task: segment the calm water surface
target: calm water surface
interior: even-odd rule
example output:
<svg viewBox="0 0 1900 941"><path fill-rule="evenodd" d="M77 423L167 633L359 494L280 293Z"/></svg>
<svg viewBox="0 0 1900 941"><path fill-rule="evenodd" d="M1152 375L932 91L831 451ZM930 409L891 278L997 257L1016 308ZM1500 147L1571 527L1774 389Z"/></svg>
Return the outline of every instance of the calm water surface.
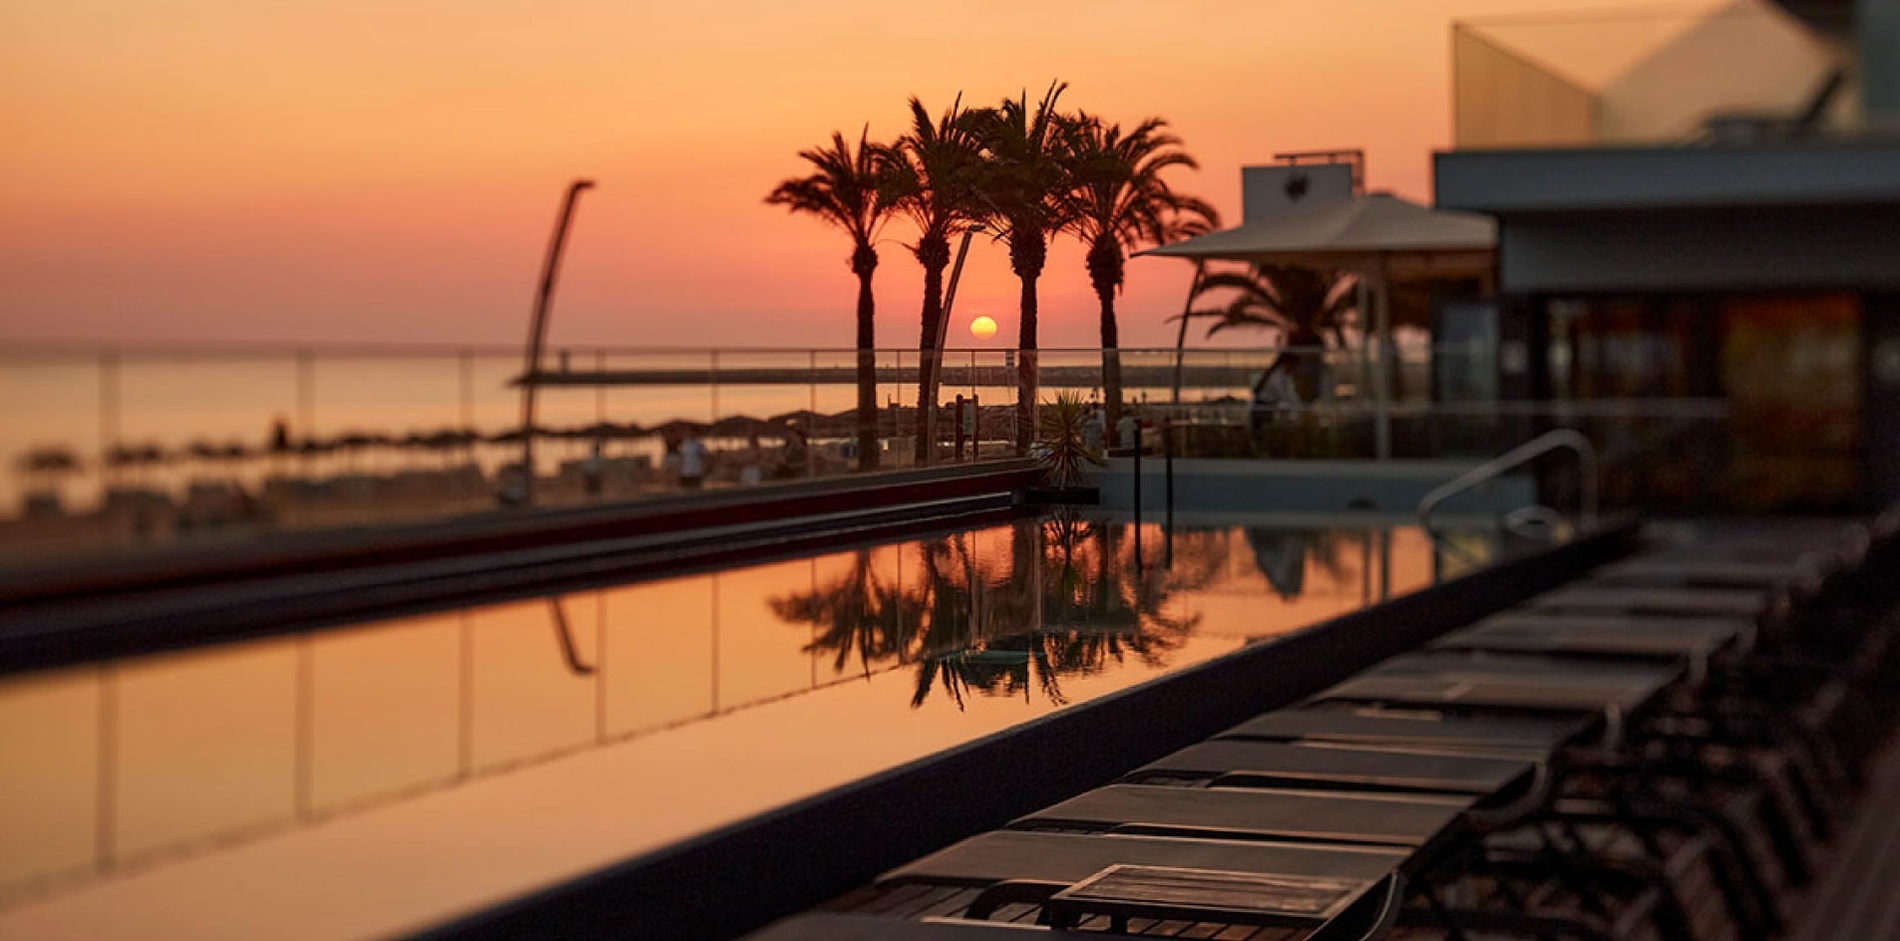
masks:
<svg viewBox="0 0 1900 941"><path fill-rule="evenodd" d="M0 937L365 937L418 927L645 851L1170 671L1430 583L1442 564L1417 530L1352 526L1298 530L1272 524L1176 531L1170 565L1160 529L1142 531L1142 566L1126 522L1044 520L952 533L685 578L635 584L0 680Z"/></svg>

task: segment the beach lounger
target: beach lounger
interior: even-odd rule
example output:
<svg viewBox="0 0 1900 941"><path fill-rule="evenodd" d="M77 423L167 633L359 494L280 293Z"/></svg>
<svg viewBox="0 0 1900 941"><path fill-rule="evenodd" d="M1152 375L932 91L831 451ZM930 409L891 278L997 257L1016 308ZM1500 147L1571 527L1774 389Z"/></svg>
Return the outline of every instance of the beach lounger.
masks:
<svg viewBox="0 0 1900 941"><path fill-rule="evenodd" d="M1205 783L1211 786L1269 787L1461 795L1489 799L1513 799L1537 785L1542 766L1532 760L1453 754L1395 745L1316 746L1292 743L1230 739L1215 739L1184 748L1127 774L1123 783Z"/></svg>
<svg viewBox="0 0 1900 941"><path fill-rule="evenodd" d="M843 912L815 911L786 918L746 937L742 941L1102 941L1102 934L1059 931L1044 926L951 919L911 920Z"/></svg>
<svg viewBox="0 0 1900 941"><path fill-rule="evenodd" d="M1699 686L1708 675L1714 661L1723 655L1738 656L1752 644L1756 628L1751 619L1731 617L1666 617L1601 614L1562 614L1533 609L1507 612L1447 634L1430 645L1432 649L1542 654L1618 660L1650 660L1685 663L1689 683Z"/></svg>
<svg viewBox="0 0 1900 941"><path fill-rule="evenodd" d="M1779 594L1759 589L1621 587L1597 585L1587 581L1532 597L1523 604L1523 608L1580 612L1613 612L1636 615L1694 615L1766 618L1776 614Z"/></svg>
<svg viewBox="0 0 1900 941"><path fill-rule="evenodd" d="M1551 718L1459 717L1432 710L1385 709L1368 706L1338 708L1290 708L1265 713L1222 732L1215 738L1289 742L1387 745L1405 742L1436 750L1507 758L1548 757L1562 746L1592 733L1589 716L1579 715Z"/></svg>
<svg viewBox="0 0 1900 941"><path fill-rule="evenodd" d="M1278 841L1404 847L1418 853L1449 838L1477 799L1471 796L1387 795L1364 792L1309 791L1265 788L1196 788L1119 784L1099 788L1012 821L1010 830L1066 830L1158 836L1243 838Z"/></svg>
<svg viewBox="0 0 1900 941"><path fill-rule="evenodd" d="M1096 915L1110 919L1111 930L1126 931L1129 919L1156 919L1223 924L1285 926L1312 929L1314 938L1378 938L1396 915L1404 893L1398 869L1410 853L1397 849L1221 840L1004 831L980 834L880 876L879 887L923 884L981 889L965 916L979 920L1007 905L1028 902L1041 906L1041 920L1061 929Z"/></svg>

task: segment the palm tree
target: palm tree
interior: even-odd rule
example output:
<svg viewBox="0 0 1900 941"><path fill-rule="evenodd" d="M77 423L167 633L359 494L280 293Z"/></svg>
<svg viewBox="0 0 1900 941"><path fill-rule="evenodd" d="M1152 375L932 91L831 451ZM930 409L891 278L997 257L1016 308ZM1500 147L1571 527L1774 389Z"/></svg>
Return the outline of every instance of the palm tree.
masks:
<svg viewBox="0 0 1900 941"><path fill-rule="evenodd" d="M810 176L784 179L766 198L768 204L783 205L793 212L810 213L847 232L854 242L849 265L859 281L857 308L857 433L860 470L876 469L880 450L877 423L873 274L879 261L874 245L878 233L896 208L900 179L896 171L897 157L889 147L869 141L867 125L854 152L842 135L834 130L830 146L801 151L799 155L816 169Z"/></svg>
<svg viewBox="0 0 1900 941"><path fill-rule="evenodd" d="M1017 425L1016 453L1026 454L1033 428L1037 389L1036 359L1038 316L1037 283L1046 262L1049 237L1069 224L1074 214L1070 139L1074 120L1056 112L1056 104L1067 84L1055 81L1038 104L1032 108L1025 93L1020 100L1006 100L1001 107L976 112L975 124L988 160L979 186L984 206L1008 243L1011 267L1020 280Z"/></svg>
<svg viewBox="0 0 1900 941"><path fill-rule="evenodd" d="M975 184L983 162L969 113L960 109L961 96L935 121L915 95L908 100L913 126L896 144L902 159L896 164L898 185L896 207L916 225L920 235L912 251L926 274L921 318L919 388L915 458L919 464L926 462L931 444L923 433L935 404L936 372L940 358L937 343L943 315L943 272L951 260L949 242L952 231L974 224L978 218Z"/></svg>
<svg viewBox="0 0 1900 941"><path fill-rule="evenodd" d="M1258 265L1245 272L1220 272L1204 277L1195 297L1223 291L1236 291L1224 308L1189 312L1188 317L1215 319L1208 331L1208 336L1231 328L1278 329L1282 348L1271 368L1278 368L1282 360L1290 360L1295 386L1302 400L1310 403L1319 397L1324 363L1312 348L1344 345L1343 327L1354 308L1353 277L1344 272L1275 265Z"/></svg>
<svg viewBox="0 0 1900 941"><path fill-rule="evenodd" d="M1121 128L1085 114L1079 115L1073 139L1076 213L1073 229L1087 247L1086 264L1100 307L1100 330L1109 441L1113 444L1123 405L1115 300L1124 282L1126 255L1149 245L1163 244L1219 228L1218 211L1200 199L1176 193L1160 174L1169 167L1199 168L1194 159L1179 148L1181 141L1165 131L1165 121L1151 117L1124 134Z"/></svg>

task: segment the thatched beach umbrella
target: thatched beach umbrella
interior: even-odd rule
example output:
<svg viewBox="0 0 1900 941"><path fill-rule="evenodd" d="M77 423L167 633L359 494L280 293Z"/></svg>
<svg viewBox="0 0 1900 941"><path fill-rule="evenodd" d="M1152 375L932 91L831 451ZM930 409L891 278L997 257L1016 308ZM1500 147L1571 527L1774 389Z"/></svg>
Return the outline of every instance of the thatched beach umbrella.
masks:
<svg viewBox="0 0 1900 941"><path fill-rule="evenodd" d="M735 415L720 419L711 425L708 433L710 437L729 438L745 438L755 435L778 434L782 433L782 426L768 420L746 415Z"/></svg>
<svg viewBox="0 0 1900 941"><path fill-rule="evenodd" d="M83 465L80 459L69 449L62 446L42 446L30 450L17 461L17 468L22 474L55 476L75 472L81 469Z"/></svg>

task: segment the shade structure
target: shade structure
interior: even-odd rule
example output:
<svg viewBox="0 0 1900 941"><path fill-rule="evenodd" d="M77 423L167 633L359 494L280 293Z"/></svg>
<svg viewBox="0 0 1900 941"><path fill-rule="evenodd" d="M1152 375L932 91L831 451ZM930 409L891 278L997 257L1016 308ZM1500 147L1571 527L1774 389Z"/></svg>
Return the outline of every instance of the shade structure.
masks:
<svg viewBox="0 0 1900 941"><path fill-rule="evenodd" d="M1143 251L1142 255L1357 271L1396 281L1422 278L1483 277L1492 271L1497 235L1495 220L1479 214L1430 208L1387 193L1377 193L1285 209L1234 228Z"/></svg>
<svg viewBox="0 0 1900 941"><path fill-rule="evenodd" d="M1372 375L1376 457L1387 460L1391 451L1389 286L1395 282L1436 278L1479 277L1489 282L1494 270L1497 234L1495 220L1479 214L1430 208L1383 192L1279 209L1234 228L1147 250L1144 255L1187 258L1197 262L1228 261L1358 272L1361 310L1366 309L1368 288L1376 288L1376 302L1371 305L1373 336L1379 338L1381 353L1370 366ZM1174 399L1179 402L1179 363L1187 326L1185 310L1177 343L1177 377Z"/></svg>

